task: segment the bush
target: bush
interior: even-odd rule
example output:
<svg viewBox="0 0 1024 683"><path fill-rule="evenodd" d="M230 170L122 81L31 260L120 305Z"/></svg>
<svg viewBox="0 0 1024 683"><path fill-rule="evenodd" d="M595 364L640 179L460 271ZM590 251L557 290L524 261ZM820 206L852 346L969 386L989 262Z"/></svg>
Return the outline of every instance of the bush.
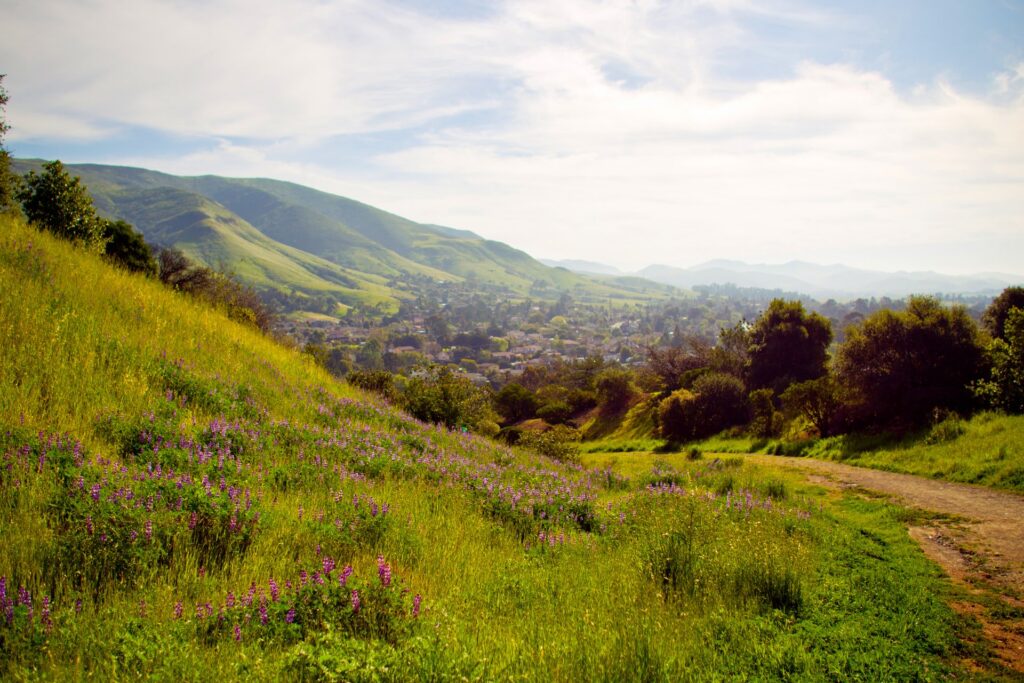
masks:
<svg viewBox="0 0 1024 683"><path fill-rule="evenodd" d="M347 375L345 379L351 385L379 395L392 402L398 401L400 395L394 381L394 375L386 370L354 370Z"/></svg>
<svg viewBox="0 0 1024 683"><path fill-rule="evenodd" d="M490 407L491 401L488 391L473 384L468 378L458 375L449 367L432 365L414 375L408 382L402 396L402 402L406 410L420 420L443 425L450 429L460 428L478 431L484 422L494 422Z"/></svg>
<svg viewBox="0 0 1024 683"><path fill-rule="evenodd" d="M567 403L560 401L556 401L551 403L546 404L536 411L537 416L552 425L557 425L566 423L572 417L572 409Z"/></svg>
<svg viewBox="0 0 1024 683"><path fill-rule="evenodd" d="M579 430L563 425L559 425L544 431L523 430L519 436L518 445L535 451L550 458L564 462L579 462L579 443L582 439Z"/></svg>

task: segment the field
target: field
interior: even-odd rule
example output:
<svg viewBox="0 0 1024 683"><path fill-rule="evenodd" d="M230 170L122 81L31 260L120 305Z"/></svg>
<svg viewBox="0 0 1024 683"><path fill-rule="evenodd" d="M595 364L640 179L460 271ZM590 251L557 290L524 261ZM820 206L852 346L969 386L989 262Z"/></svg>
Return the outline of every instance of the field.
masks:
<svg viewBox="0 0 1024 683"><path fill-rule="evenodd" d="M906 536L907 511L881 501L828 491L730 457L690 459L689 454L587 453L582 464L562 463L422 424L331 379L308 359L152 282L123 273L15 221L0 219L0 534L0 679L54 679L281 680L939 680L966 675L966 667L997 677L1002 673L980 641L978 625L947 607L957 591Z"/></svg>

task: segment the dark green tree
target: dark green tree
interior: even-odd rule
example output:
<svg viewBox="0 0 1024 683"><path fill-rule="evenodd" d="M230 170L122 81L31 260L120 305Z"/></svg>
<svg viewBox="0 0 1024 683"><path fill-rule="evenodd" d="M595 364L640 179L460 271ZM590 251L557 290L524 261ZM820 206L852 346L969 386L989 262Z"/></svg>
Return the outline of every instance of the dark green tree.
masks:
<svg viewBox="0 0 1024 683"><path fill-rule="evenodd" d="M844 402L840 386L831 375L826 375L819 378L790 385L781 396L783 407L789 415L802 415L815 427L821 436L831 436L839 431L839 418Z"/></svg>
<svg viewBox="0 0 1024 683"><path fill-rule="evenodd" d="M494 401L495 409L508 423L512 423L531 418L535 415L541 403L532 392L516 382L512 382L506 385L495 394Z"/></svg>
<svg viewBox="0 0 1024 683"><path fill-rule="evenodd" d="M132 225L122 220L103 220L103 236L106 241L105 248L105 255L116 263L130 270L152 276L156 275L158 271L158 265L150 247L141 234L134 229Z"/></svg>
<svg viewBox="0 0 1024 683"><path fill-rule="evenodd" d="M883 309L867 317L860 326L848 328L846 341L839 350L836 367L838 381L856 394L862 418L874 425L897 423L912 425L925 423L938 407L966 413L974 406L971 384L982 377L983 359L978 328L962 306L945 307L933 297L910 297L906 310L899 312Z"/></svg>
<svg viewBox="0 0 1024 683"><path fill-rule="evenodd" d="M807 313L799 301L786 301L775 299L758 319L750 331L749 378L751 388L772 388L778 396L792 383L814 379L825 374L828 347L832 340L831 324L828 320L816 313Z"/></svg>
<svg viewBox="0 0 1024 683"><path fill-rule="evenodd" d="M1005 289L993 301L986 310L982 319L983 323L991 336L996 339L1006 339L1005 324L1011 310L1015 308L1024 309L1024 287L1014 286Z"/></svg>
<svg viewBox="0 0 1024 683"><path fill-rule="evenodd" d="M603 412L610 413L619 412L627 406L633 393L631 378L629 371L619 368L608 368L599 373L594 381L599 404Z"/></svg>
<svg viewBox="0 0 1024 683"><path fill-rule="evenodd" d="M23 211L30 222L61 237L81 243L90 250L102 252L104 247L104 221L97 216L90 196L78 177L72 177L65 169L61 162L57 160L44 165L44 170L41 174L31 171L25 177L25 185L17 192Z"/></svg>
<svg viewBox="0 0 1024 683"><path fill-rule="evenodd" d="M10 155L4 144L4 139L10 127L6 119L6 106L8 102L8 94L3 85L4 74L0 74L0 214L7 213L17 213L19 209L17 194L19 187L19 177L11 170L11 160Z"/></svg>

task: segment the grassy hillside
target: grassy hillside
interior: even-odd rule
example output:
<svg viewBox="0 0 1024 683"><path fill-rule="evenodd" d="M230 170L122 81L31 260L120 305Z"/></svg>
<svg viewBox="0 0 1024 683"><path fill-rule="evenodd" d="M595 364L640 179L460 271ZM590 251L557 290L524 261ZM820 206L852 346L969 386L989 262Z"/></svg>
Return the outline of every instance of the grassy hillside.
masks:
<svg viewBox="0 0 1024 683"><path fill-rule="evenodd" d="M215 176L181 177L135 168L89 164L67 165L68 172L81 177L102 214L130 221L152 242L180 248L207 265L227 264L254 287L315 294L330 293L346 305L381 303L392 309L412 292L408 277L424 277L435 281L458 282L466 279L519 294L552 299L567 291L579 301L603 302L612 299L622 303L666 296L671 288L635 278L588 277L544 265L524 252L498 242L486 240L470 232L417 223L350 199L277 180L224 178ZM39 170L41 160L15 160L15 171Z"/></svg>
<svg viewBox="0 0 1024 683"><path fill-rule="evenodd" d="M122 272L11 219L0 219L0 535L0 679L155 678L174 680L690 680L751 679L934 680L958 673L962 655L986 663L975 632L942 602L951 589L905 535L900 510L882 503L837 497L734 461L599 462L600 469L559 463L418 423L337 383L304 358L151 281Z"/></svg>

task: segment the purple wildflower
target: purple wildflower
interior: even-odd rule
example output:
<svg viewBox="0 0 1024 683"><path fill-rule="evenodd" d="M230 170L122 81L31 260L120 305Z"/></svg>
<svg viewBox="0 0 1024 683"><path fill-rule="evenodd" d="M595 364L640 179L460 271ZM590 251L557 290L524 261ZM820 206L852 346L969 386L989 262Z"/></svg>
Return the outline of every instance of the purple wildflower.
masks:
<svg viewBox="0 0 1024 683"><path fill-rule="evenodd" d="M279 592L278 584L277 584L272 577L269 581L270 592L272 601L276 602L278 598Z"/></svg>
<svg viewBox="0 0 1024 683"><path fill-rule="evenodd" d="M235 605L235 597L232 591L228 591L226 598L226 606L229 608L233 608Z"/></svg>
<svg viewBox="0 0 1024 683"><path fill-rule="evenodd" d="M324 556L322 560L322 564L323 572L325 576L329 577L336 565L334 560L328 556Z"/></svg>
<svg viewBox="0 0 1024 683"><path fill-rule="evenodd" d="M358 613L360 608L361 602L358 590L353 589L351 593L351 603L353 612Z"/></svg>
<svg viewBox="0 0 1024 683"><path fill-rule="evenodd" d="M413 599L413 610L412 615L415 619L419 615L422 598L420 594L416 594Z"/></svg>
<svg viewBox="0 0 1024 683"><path fill-rule="evenodd" d="M295 618L296 614L294 608L290 608L285 616L286 623L294 623Z"/></svg>
<svg viewBox="0 0 1024 683"><path fill-rule="evenodd" d="M181 601L177 601L174 607L174 617L177 621L182 618L183 610L183 605Z"/></svg>
<svg viewBox="0 0 1024 683"><path fill-rule="evenodd" d="M353 569L351 565L347 565L342 571L339 576L339 586L344 587L349 576L353 573Z"/></svg>
<svg viewBox="0 0 1024 683"><path fill-rule="evenodd" d="M261 624L266 625L269 620L266 599L262 598L260 602L259 612Z"/></svg>
<svg viewBox="0 0 1024 683"><path fill-rule="evenodd" d="M153 526L152 519L147 519L144 526L144 532L147 542L152 540Z"/></svg>
<svg viewBox="0 0 1024 683"><path fill-rule="evenodd" d="M234 626L234 638L236 642L241 642L242 638L242 633L240 625L236 623Z"/></svg>
<svg viewBox="0 0 1024 683"><path fill-rule="evenodd" d="M383 556L378 556L377 560L379 577L382 585L386 588L390 586L391 580L391 569L390 564L385 562Z"/></svg>

